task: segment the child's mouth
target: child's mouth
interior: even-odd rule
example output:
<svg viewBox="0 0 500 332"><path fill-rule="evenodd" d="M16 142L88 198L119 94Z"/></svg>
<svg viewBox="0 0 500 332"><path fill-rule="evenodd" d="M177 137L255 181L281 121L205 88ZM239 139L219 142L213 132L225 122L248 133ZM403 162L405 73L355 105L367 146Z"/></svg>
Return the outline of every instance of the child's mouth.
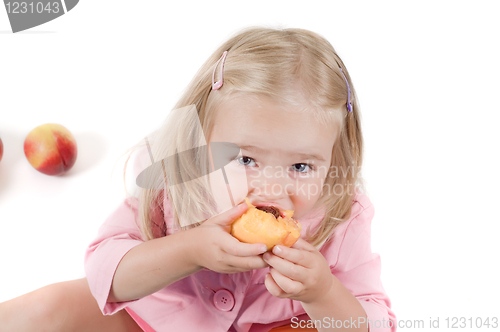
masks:
<svg viewBox="0 0 500 332"><path fill-rule="evenodd" d="M273 206L256 206L256 208L265 212L272 214L276 219L281 216L281 217L285 217L284 216L280 211L279 209Z"/></svg>

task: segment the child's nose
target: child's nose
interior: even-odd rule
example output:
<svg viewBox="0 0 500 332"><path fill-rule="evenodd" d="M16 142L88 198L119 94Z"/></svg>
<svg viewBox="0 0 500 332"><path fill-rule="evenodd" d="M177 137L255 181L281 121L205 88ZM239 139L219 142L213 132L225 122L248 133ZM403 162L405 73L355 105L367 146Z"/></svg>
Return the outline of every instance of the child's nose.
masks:
<svg viewBox="0 0 500 332"><path fill-rule="evenodd" d="M249 186L258 195L267 199L265 200L277 200L289 196L293 190L293 182L286 173L280 172L274 173L268 172L264 173L257 177L250 177L250 181Z"/></svg>

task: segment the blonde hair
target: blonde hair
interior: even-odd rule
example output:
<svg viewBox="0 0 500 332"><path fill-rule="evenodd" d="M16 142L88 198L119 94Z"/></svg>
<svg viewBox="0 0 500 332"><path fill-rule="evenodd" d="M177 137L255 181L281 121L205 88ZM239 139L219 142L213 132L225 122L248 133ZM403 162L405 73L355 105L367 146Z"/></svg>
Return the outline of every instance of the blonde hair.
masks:
<svg viewBox="0 0 500 332"><path fill-rule="evenodd" d="M319 226L311 233L307 229L306 240L318 249L332 237L336 226L349 218L356 187L364 191L364 185L360 173L362 163L363 141L360 123L360 117L356 93L348 72L332 45L324 38L316 33L302 29L276 29L264 27L249 27L237 33L219 47L200 68L173 109L178 110L192 105L196 110L207 143L214 124L217 107L237 93L266 96L285 104L308 103L307 108L321 121L339 129L332 153L330 170L341 168L342 176L326 176L322 193L314 207L326 207L326 214ZM191 163L177 164L177 169L167 167L163 178L150 179L157 184L153 189L144 188L140 190L139 205L140 227L146 240L166 235L163 217L163 194L167 194L173 205L174 222L181 229L196 227L201 223L180 227L177 210L184 214L213 215L214 202L207 190L210 184L199 182L193 186L183 185L179 191L165 184L179 176L178 168L190 174L190 178L196 178L207 163L192 150L192 155L187 158ZM155 161L197 145L200 133L193 132L192 118L182 119L182 112L176 112L176 125L166 125L151 134L155 149L151 152ZM212 91L212 73L224 50L228 52L224 63L223 86L217 90ZM351 93L352 113L347 111L348 89L341 68L348 82ZM136 150L147 144L142 141L128 150ZM341 194L331 193L331 188L342 188ZM169 114L169 120L173 119L173 114ZM298 90L302 97L297 97Z"/></svg>

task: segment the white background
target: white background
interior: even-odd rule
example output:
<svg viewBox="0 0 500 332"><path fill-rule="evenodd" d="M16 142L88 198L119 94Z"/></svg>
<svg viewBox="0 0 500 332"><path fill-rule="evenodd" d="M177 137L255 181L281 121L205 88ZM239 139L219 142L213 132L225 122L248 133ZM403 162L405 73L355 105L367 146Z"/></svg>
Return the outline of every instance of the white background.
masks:
<svg viewBox="0 0 500 332"><path fill-rule="evenodd" d="M441 317L441 331L445 325L444 318L456 316L475 317L500 316L499 227L499 160L498 155L500 104L498 97L500 71L499 22L496 1L422 1L416 2L328 1L178 2L156 1L83 1L69 13L55 20L24 32L12 34L5 9L0 6L0 134L5 150L0 166L0 303L51 283L84 277L83 262L84 251L102 223L125 196L122 178L123 153L162 121L206 58L233 33L250 25L305 28L325 36L336 49L348 68L359 97L366 151L363 174L376 211L372 226L372 250L382 256L382 280L398 320L423 320L428 328L429 317ZM36 126L50 122L62 124L75 135L78 145L78 159L73 169L63 177L49 177L34 170L26 160L23 150L24 137Z"/></svg>

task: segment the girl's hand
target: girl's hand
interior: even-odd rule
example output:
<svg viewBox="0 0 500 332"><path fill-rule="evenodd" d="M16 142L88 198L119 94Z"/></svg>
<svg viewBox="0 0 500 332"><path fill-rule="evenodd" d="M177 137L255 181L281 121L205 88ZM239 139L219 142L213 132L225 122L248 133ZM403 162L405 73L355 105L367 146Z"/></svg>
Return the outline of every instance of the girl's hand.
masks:
<svg viewBox="0 0 500 332"><path fill-rule="evenodd" d="M264 260L271 266L270 271L265 278L265 285L269 292L273 295L280 298L288 298L306 303L317 301L328 294L333 287L333 277L328 263L324 257L316 248L306 241L299 237L297 242L290 248L283 246L275 246L272 251L263 255Z"/></svg>
<svg viewBox="0 0 500 332"><path fill-rule="evenodd" d="M194 261L198 266L207 268L220 273L232 273L243 272L255 269L265 268L269 265L262 260L262 255L267 249L264 244L249 244L240 242L230 234L232 222L247 211L248 207L245 202L233 208L207 220L201 225L195 228L190 229L193 248L192 256Z"/></svg>

